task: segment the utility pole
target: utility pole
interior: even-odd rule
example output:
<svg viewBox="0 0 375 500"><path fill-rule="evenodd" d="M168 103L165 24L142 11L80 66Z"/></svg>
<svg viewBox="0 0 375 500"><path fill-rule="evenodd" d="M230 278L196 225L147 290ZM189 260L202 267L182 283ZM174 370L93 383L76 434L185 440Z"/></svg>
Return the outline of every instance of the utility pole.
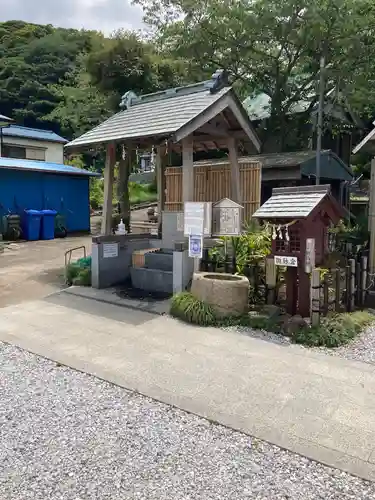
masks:
<svg viewBox="0 0 375 500"><path fill-rule="evenodd" d="M322 139L323 120L324 108L325 86L324 74L325 64L325 58L323 54L320 59L320 67L319 90L318 115L317 124L317 130L316 153L316 185L320 185L321 161Z"/></svg>

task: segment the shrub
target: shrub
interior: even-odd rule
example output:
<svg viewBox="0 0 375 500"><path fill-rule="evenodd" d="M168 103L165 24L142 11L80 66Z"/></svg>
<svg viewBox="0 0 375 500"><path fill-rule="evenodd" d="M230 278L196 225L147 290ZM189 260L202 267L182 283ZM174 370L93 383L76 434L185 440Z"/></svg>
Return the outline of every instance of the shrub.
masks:
<svg viewBox="0 0 375 500"><path fill-rule="evenodd" d="M91 286L91 268L80 268L78 275L74 278L72 283L73 285L82 286Z"/></svg>
<svg viewBox="0 0 375 500"><path fill-rule="evenodd" d="M170 313L173 316L187 322L203 326L211 326L216 324L216 318L211 306L204 302L196 298L190 292L183 292L177 294L172 297Z"/></svg>
<svg viewBox="0 0 375 500"><path fill-rule="evenodd" d="M241 326L277 333L281 332L281 326L276 318L270 318L264 315L253 313L246 314L239 316L231 316L223 318L217 317L210 305L198 299L188 292L183 292L173 296L172 299L170 313L173 316L186 322L202 326L214 326L218 327ZM292 340L297 343L312 347L324 346L329 348L333 348L347 343L374 320L374 316L364 311L357 311L352 313L336 313L322 319L319 327L312 327L308 326L293 333Z"/></svg>
<svg viewBox="0 0 375 500"><path fill-rule="evenodd" d="M80 267L76 262L67 265L65 269L65 277L66 283L70 285L73 284L74 279L78 276L79 273L81 268Z"/></svg>
<svg viewBox="0 0 375 500"><path fill-rule="evenodd" d="M271 250L271 243L272 239L270 230L268 226L261 227L253 223L249 224L244 233L239 236L225 237L220 237L221 243L211 249L210 254L211 258L214 257L219 265L223 265L226 253L236 258L237 272L242 275L246 265L250 265L257 264L263 261L266 256L270 254Z"/></svg>
<svg viewBox="0 0 375 500"><path fill-rule="evenodd" d="M351 340L364 328L374 321L374 317L365 311L358 311L351 313L336 313L321 319L321 324L317 327L306 327L294 333L291 339L297 343L309 346L323 346L331 348L346 344Z"/></svg>
<svg viewBox="0 0 375 500"><path fill-rule="evenodd" d="M72 285L91 286L91 256L80 259L67 265L65 269L65 280L68 285Z"/></svg>
<svg viewBox="0 0 375 500"><path fill-rule="evenodd" d="M170 312L171 315L186 322L196 324L202 326L215 326L219 327L238 326L247 326L256 329L261 329L275 332L279 330L276 322L267 317L255 314L247 314L236 316L218 317L210 305L198 299L188 292L183 292L172 296Z"/></svg>

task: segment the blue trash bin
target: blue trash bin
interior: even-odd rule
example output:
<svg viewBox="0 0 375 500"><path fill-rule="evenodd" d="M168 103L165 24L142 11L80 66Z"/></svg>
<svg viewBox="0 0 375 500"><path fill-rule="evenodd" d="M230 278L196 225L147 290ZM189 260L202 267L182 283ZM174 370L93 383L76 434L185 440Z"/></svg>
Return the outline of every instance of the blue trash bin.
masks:
<svg viewBox="0 0 375 500"><path fill-rule="evenodd" d="M31 209L27 209L29 210L25 210L23 221L23 235L26 240L31 241L39 240L40 234L40 230L42 214L40 211Z"/></svg>
<svg viewBox="0 0 375 500"><path fill-rule="evenodd" d="M41 227L40 235L42 240L49 240L54 239L55 231L55 218L57 214L58 213L54 210L42 210L41 213L42 214Z"/></svg>

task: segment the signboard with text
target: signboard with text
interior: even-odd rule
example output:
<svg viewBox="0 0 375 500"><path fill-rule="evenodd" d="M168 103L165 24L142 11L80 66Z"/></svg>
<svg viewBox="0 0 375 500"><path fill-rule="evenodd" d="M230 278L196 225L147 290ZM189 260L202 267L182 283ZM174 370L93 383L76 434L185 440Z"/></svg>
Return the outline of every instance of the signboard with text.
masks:
<svg viewBox="0 0 375 500"><path fill-rule="evenodd" d="M192 235L196 235L211 236L211 216L212 204L209 202L184 202L184 235L187 236Z"/></svg>
<svg viewBox="0 0 375 500"><path fill-rule="evenodd" d="M298 265L298 261L297 257L283 256L274 256L274 259L275 265L281 266L292 267L297 267Z"/></svg>
<svg viewBox="0 0 375 500"><path fill-rule="evenodd" d="M113 258L118 257L119 249L119 244L117 243L103 243L103 258Z"/></svg>
<svg viewBox="0 0 375 500"><path fill-rule="evenodd" d="M231 236L239 235L241 231L243 207L234 201L227 198L225 198L214 204L213 203L212 212L213 228L212 232L214 236Z"/></svg>

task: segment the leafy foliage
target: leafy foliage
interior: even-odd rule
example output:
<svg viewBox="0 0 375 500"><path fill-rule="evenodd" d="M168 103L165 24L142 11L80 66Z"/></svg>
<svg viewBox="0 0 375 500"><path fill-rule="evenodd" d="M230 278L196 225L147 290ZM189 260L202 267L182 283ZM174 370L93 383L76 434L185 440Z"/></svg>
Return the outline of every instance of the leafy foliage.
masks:
<svg viewBox="0 0 375 500"><path fill-rule="evenodd" d="M0 105L1 113L13 118L20 124L31 127L50 128L69 139L79 135L92 128L118 110L119 99L126 91L133 90L139 93L151 92L191 81L181 61L159 52L155 45L142 40L138 34L121 30L110 38L105 38L101 33L92 31L57 28L18 21L0 22Z"/></svg>
<svg viewBox="0 0 375 500"><path fill-rule="evenodd" d="M203 326L207 326L214 325L216 322L215 314L210 306L204 302L196 298L190 292L183 292L173 296L171 300L171 305L170 314L175 317L185 321L191 323Z"/></svg>
<svg viewBox="0 0 375 500"><path fill-rule="evenodd" d="M209 72L212 68L225 67L230 74L242 96L265 94L270 100L265 106L272 117L263 124L262 139L270 140L274 150L284 150L288 145L298 149L298 137L304 133L309 114L317 99L317 85L320 57L324 55L326 62L325 78L328 90L340 90L350 101L355 110L372 116L375 102L375 94L366 90L374 88L375 70L374 58L375 44L372 32L375 21L375 6L372 0L300 0L241 0L237 2L176 0L136 0L145 8L147 22L155 28L160 44L177 57L188 59L192 66L201 67L203 72ZM305 112L299 115L297 122L290 119L290 113L300 106L301 102L310 103Z"/></svg>
<svg viewBox="0 0 375 500"><path fill-rule="evenodd" d="M196 324L202 326L214 326L218 327L241 326L268 331L276 333L280 333L282 328L276 319L253 313L237 316L231 316L223 318L218 318L211 307L207 304L198 299L188 292L185 292L174 295L172 299L170 313L173 316L186 322ZM324 346L330 348L338 347L349 342L365 328L374 321L374 316L365 311L357 311L352 313L338 313L322 318L321 323L319 327L309 327L301 328L293 333L292 340L297 343L312 347Z"/></svg>
<svg viewBox="0 0 375 500"><path fill-rule="evenodd" d="M91 286L91 257L87 257L78 260L67 265L65 269L65 280L68 285Z"/></svg>
<svg viewBox="0 0 375 500"><path fill-rule="evenodd" d="M308 327L295 332L292 338L294 342L310 346L324 346L330 348L337 347L347 343L351 340L364 328L374 321L374 317L365 311L358 311L351 313L340 313L331 315L321 319L321 324L317 327Z"/></svg>
<svg viewBox="0 0 375 500"><path fill-rule="evenodd" d="M220 237L220 244L211 249L210 256L216 258L219 265L223 263L227 253L236 259L237 271L239 274L243 274L246 265L260 264L271 251L271 233L268 226L262 227L252 221L240 236L228 237Z"/></svg>

